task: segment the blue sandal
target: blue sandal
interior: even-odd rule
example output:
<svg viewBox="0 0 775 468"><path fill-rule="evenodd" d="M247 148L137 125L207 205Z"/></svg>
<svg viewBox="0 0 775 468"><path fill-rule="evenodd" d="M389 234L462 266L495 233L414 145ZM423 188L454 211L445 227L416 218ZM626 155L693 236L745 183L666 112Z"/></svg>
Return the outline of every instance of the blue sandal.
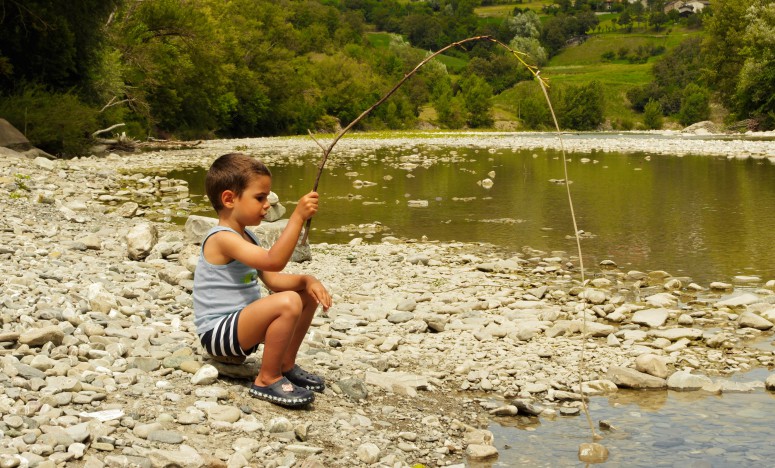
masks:
<svg viewBox="0 0 775 468"><path fill-rule="evenodd" d="M283 376L279 381L267 386L259 386L252 384L249 390L250 395L256 398L270 402L281 406L292 407L298 407L308 405L314 401L314 393L309 390L293 384L293 383Z"/></svg>
<svg viewBox="0 0 775 468"><path fill-rule="evenodd" d="M322 393L325 388L325 383L323 378L317 375L308 372L297 365L296 365L289 371L283 373L283 376L287 378L292 383L300 387L317 392Z"/></svg>

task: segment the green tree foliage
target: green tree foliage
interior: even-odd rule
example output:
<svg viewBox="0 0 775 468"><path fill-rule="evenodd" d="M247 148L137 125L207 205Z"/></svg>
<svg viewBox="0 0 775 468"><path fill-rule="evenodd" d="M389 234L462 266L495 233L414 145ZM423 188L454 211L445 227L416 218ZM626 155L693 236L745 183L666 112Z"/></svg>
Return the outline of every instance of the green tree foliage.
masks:
<svg viewBox="0 0 775 468"><path fill-rule="evenodd" d="M587 32L594 29L599 24L599 20L593 12L589 11L585 11L575 15L559 14L547 20L543 27L541 35L541 41L547 50L550 56L552 56L559 52L566 44L569 39L576 37L584 36Z"/></svg>
<svg viewBox="0 0 775 468"><path fill-rule="evenodd" d="M540 130L553 127L553 123L549 108L542 90L532 86L526 90L523 90L523 94L518 99L519 104L518 115L523 125L529 129L534 130Z"/></svg>
<svg viewBox="0 0 775 468"><path fill-rule="evenodd" d="M509 44L512 49L519 52L527 54L528 58L527 59L528 63L541 67L546 64L548 60L547 52L536 38L514 37Z"/></svg>
<svg viewBox="0 0 775 468"><path fill-rule="evenodd" d="M745 53L746 57L740 72L735 95L737 102L736 111L741 115L752 117L760 122L760 126L764 128L775 128L775 2L771 1L757 0L746 13L747 24L744 37L746 45Z"/></svg>
<svg viewBox="0 0 775 468"><path fill-rule="evenodd" d="M651 100L659 102L664 113L668 115L677 113L680 109L685 87L692 83L703 85L705 73L705 58L699 38L691 38L684 41L654 64L652 71L654 81L644 86L632 88L627 92L627 96L633 108L640 112L644 111L646 104Z"/></svg>
<svg viewBox="0 0 775 468"><path fill-rule="evenodd" d="M649 129L653 129L657 130L663 128L663 114L661 106L659 103L651 99L645 106L644 113L644 125Z"/></svg>
<svg viewBox="0 0 775 468"><path fill-rule="evenodd" d="M682 125L689 125L701 121L707 120L710 115L710 95L707 89L701 87L695 84L690 84L683 90L683 97L678 115L679 120Z"/></svg>
<svg viewBox="0 0 775 468"><path fill-rule="evenodd" d="M460 83L462 97L464 101L467 112L466 123L472 128L487 127L493 125L492 106L492 89L488 83L481 77L471 74Z"/></svg>
<svg viewBox="0 0 775 468"><path fill-rule="evenodd" d="M604 92L602 84L596 81L593 81L585 85L577 86L569 86L561 90L558 108L558 118L560 126L565 129L586 130L592 130L598 127L604 121Z"/></svg>
<svg viewBox="0 0 775 468"><path fill-rule="evenodd" d="M626 28L628 32L632 31L633 24L633 20L628 9L622 12L617 20L617 24Z"/></svg>
<svg viewBox="0 0 775 468"><path fill-rule="evenodd" d="M47 91L41 84L28 84L16 90L17 92L0 100L0 114L17 128L24 132L28 140L34 145L52 154L59 154L67 156L76 156L85 152L91 142L89 136L95 129L97 125L96 110L82 103L73 93L58 93Z"/></svg>
<svg viewBox="0 0 775 468"><path fill-rule="evenodd" d="M5 64L0 75L0 89L12 90L14 83L35 81L43 84L55 91L69 91L72 87L84 85L90 75L89 71L99 60L100 46L103 40L102 27L119 0L85 0L65 3L53 0L0 0L0 62Z"/></svg>
<svg viewBox="0 0 775 468"><path fill-rule="evenodd" d="M538 38L541 35L542 27L541 21L537 13L529 9L528 11L519 13L507 19L506 23L512 37Z"/></svg>
<svg viewBox="0 0 775 468"><path fill-rule="evenodd" d="M437 120L440 125L449 129L455 129L462 128L465 124L466 110L464 100L461 95L455 96L452 86L448 78L439 81L434 85L433 92L433 106L437 113Z"/></svg>
<svg viewBox="0 0 775 468"><path fill-rule="evenodd" d="M744 52L746 45L746 37L745 33L747 22L746 12L755 0L716 0L713 5L713 13L706 23L707 35L704 46L707 53L705 64L709 81L715 89L719 91L722 102L729 108L736 108L735 95L739 74L746 59Z"/></svg>

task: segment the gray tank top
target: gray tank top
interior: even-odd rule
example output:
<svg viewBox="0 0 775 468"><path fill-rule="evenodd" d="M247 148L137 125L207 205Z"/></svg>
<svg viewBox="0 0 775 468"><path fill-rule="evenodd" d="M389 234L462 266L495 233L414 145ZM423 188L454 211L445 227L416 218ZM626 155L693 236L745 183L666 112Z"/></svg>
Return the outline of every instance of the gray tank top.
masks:
<svg viewBox="0 0 775 468"><path fill-rule="evenodd" d="M261 297L260 289L257 283L258 271L234 259L226 265L215 265L208 262L204 257L203 248L209 237L218 232L225 231L237 232L230 228L222 226L216 226L209 231L203 240L199 258L195 272L193 289L194 323L199 335L213 329L219 320L224 316L240 310ZM258 240L252 232L246 229L245 231L255 244L260 245Z"/></svg>

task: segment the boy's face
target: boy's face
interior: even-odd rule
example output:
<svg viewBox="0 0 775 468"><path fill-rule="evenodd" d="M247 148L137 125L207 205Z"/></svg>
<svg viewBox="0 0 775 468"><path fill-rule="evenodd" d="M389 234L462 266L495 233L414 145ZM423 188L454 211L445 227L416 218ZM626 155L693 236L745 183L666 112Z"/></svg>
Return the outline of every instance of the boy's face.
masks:
<svg viewBox="0 0 775 468"><path fill-rule="evenodd" d="M233 202L234 206L233 213L239 223L245 226L252 226L259 225L267 213L270 207L268 197L271 190L271 177L263 175L258 175L252 177L246 188L240 196L234 197Z"/></svg>

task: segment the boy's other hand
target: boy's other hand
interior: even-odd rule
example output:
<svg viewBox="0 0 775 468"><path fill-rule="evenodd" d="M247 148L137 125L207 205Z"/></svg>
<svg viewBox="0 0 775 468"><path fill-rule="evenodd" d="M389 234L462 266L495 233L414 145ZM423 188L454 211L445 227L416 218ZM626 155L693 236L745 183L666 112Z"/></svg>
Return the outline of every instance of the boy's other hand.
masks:
<svg viewBox="0 0 775 468"><path fill-rule="evenodd" d="M318 206L319 194L313 191L303 196L299 201L295 210L295 212L305 221L313 216L318 211Z"/></svg>
<svg viewBox="0 0 775 468"><path fill-rule="evenodd" d="M332 303L332 299L330 295L326 289L320 281L316 280L313 280L308 283L307 290L310 295L323 307L324 311L326 311L331 307Z"/></svg>

